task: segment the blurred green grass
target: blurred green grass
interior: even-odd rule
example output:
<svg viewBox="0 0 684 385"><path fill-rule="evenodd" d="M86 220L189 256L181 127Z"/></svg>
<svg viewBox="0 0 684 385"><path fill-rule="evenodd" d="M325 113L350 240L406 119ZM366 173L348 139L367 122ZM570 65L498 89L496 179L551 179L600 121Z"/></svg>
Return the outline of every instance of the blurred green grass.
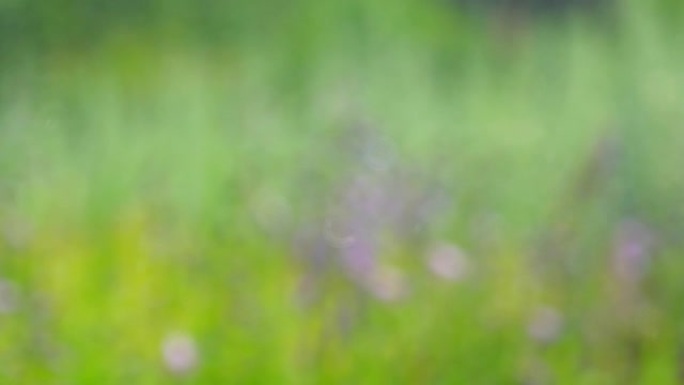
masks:
<svg viewBox="0 0 684 385"><path fill-rule="evenodd" d="M172 32L112 36L93 48L24 54L6 62L0 81L0 185L3 236L0 269L7 311L0 316L0 378L12 384L171 383L264 383L673 384L681 382L682 311L681 208L682 74L681 29L641 2L625 3L615 25L600 28L581 16L557 23L533 22L510 42L490 35L485 27L415 0L392 7L381 1L302 2L265 32L247 21L235 41L207 46ZM406 163L449 184L455 205L430 239L457 244L466 251L473 273L461 282L446 282L431 274L410 244L387 248L387 261L400 267L410 286L409 296L393 302L377 300L337 272L322 276L313 303L301 304L301 287L309 268L287 241L270 235L263 226L293 227L322 210L318 203L343 170L335 135L353 120L367 120L391 140ZM630 218L646 224L658 240L643 281L631 293L610 269L616 231ZM164 355L165 343L176 332L196 343L197 365L185 373L174 372ZM551 343L529 335L546 308L563 320Z"/></svg>

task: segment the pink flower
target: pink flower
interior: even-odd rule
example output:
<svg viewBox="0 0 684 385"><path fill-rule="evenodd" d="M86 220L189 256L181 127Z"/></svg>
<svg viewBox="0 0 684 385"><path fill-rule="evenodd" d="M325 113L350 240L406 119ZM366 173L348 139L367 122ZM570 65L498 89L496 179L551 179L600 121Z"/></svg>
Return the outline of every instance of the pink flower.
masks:
<svg viewBox="0 0 684 385"><path fill-rule="evenodd" d="M449 243L439 243L429 253L427 259L427 265L429 270L436 276L445 280L452 281L461 281L467 277L471 269L470 263L465 253L456 245Z"/></svg>
<svg viewBox="0 0 684 385"><path fill-rule="evenodd" d="M187 374L196 368L199 358L198 353L194 339L190 336L186 334L177 332L169 335L165 338L162 344L162 354L165 365L169 371L177 375L182 375Z"/></svg>

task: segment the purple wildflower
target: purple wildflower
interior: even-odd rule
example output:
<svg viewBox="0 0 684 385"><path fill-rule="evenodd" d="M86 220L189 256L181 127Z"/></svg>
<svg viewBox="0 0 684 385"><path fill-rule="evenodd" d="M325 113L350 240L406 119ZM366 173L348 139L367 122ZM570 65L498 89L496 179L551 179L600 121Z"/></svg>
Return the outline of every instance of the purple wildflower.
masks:
<svg viewBox="0 0 684 385"><path fill-rule="evenodd" d="M636 283L640 281L650 260L652 247L654 242L653 236L649 229L640 222L633 220L627 220L620 224L615 234L612 254L614 272L619 280L629 283Z"/></svg>
<svg viewBox="0 0 684 385"><path fill-rule="evenodd" d="M196 368L199 358L195 342L193 338L186 334L177 332L169 335L164 339L162 346L162 353L164 362L168 370L172 373L178 375L183 375L187 374Z"/></svg>
<svg viewBox="0 0 684 385"><path fill-rule="evenodd" d="M445 193L435 198L432 193L438 190L432 188L402 166L393 152L388 141L366 124L351 127L340 142L347 168L338 181L332 195L324 206L322 222L318 228L318 237L323 239L325 245L321 247L320 240L309 238L310 242L317 245L315 258L331 259L341 266L350 279L380 299L386 300L401 297L398 293L405 289L398 289L404 286L397 274L385 271L379 260L380 248L388 241L416 244L418 234L444 210ZM457 271L446 274L458 275Z"/></svg>

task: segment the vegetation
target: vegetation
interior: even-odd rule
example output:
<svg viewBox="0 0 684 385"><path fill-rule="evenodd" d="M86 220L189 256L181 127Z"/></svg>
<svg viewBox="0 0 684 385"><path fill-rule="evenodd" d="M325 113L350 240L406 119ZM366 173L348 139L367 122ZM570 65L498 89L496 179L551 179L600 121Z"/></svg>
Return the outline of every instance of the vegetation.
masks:
<svg viewBox="0 0 684 385"><path fill-rule="evenodd" d="M684 179L680 176L684 85L680 3L624 1L605 20L588 11L532 16L520 24L493 23L493 14L468 15L451 4L413 0L250 2L120 2L116 10L96 10L83 1L39 7L27 0L0 4L5 51L0 86L0 382L16 384L185 383L339 384L679 384L684 340L684 262L681 243Z"/></svg>

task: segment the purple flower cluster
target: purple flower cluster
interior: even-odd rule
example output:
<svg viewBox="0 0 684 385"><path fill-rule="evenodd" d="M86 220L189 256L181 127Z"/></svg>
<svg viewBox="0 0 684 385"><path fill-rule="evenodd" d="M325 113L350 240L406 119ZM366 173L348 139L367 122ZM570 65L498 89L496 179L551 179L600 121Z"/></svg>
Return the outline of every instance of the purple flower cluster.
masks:
<svg viewBox="0 0 684 385"><path fill-rule="evenodd" d="M364 125L356 125L348 131L349 137L342 141L344 169L322 209L322 223L300 233L297 239L298 251L316 264L338 266L354 282L379 299L390 300L400 298L406 291L405 279L399 269L383 264L380 260L381 248L387 243L416 243L440 213L444 212L448 202L447 195L434 184L426 183L399 161L388 140L371 127ZM429 268L439 276L455 280L464 274L465 264L460 252L447 248L437 251L429 262Z"/></svg>

